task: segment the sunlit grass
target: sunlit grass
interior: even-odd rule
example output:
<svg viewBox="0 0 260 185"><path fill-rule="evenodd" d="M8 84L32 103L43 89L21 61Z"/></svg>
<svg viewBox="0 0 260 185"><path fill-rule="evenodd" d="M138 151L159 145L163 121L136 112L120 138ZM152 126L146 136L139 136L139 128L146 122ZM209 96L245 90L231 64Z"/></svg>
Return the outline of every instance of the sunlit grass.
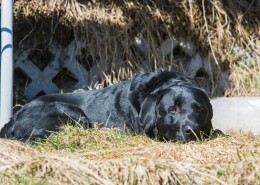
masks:
<svg viewBox="0 0 260 185"><path fill-rule="evenodd" d="M255 184L259 180L260 153L260 137L252 135L251 133L235 132L228 132L229 137L212 136L213 138L201 140L197 142L193 141L185 144L176 142L160 142L141 135L135 136L130 135L117 129L98 128L92 129L85 129L78 127L64 126L62 131L54 133L45 140L39 140L36 145L26 144L22 144L18 141L1 139L0 156L0 178L8 180L7 184L87 184L122 184L159 184L163 182L168 182L182 184Z"/></svg>
<svg viewBox="0 0 260 185"><path fill-rule="evenodd" d="M36 148L42 150L58 150L79 151L83 152L85 151L89 151L104 150L114 148L124 148L141 146L148 145L157 141L155 141L145 136L140 135L132 136L121 130L115 128L113 129L103 128L83 129L80 127L64 126L62 131L52 133L51 136L46 139L38 140L37 143Z"/></svg>

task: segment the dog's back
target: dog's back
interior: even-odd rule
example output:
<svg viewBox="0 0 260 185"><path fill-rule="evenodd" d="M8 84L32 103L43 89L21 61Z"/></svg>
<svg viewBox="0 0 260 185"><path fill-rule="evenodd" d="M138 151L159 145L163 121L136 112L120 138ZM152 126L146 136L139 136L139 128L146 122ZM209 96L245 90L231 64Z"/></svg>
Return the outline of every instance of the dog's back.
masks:
<svg viewBox="0 0 260 185"><path fill-rule="evenodd" d="M87 127L93 127L93 122L104 123L100 126L113 127L118 127L123 128L124 121L120 105L119 104L115 105L122 96L126 96L128 88L130 82L126 81L126 82L116 84L100 90L92 90L88 91L59 94L47 95L40 97L28 103L12 117L8 123L4 125L4 126L0 132L0 138L14 138L21 139L44 138L50 135L51 131L57 131L62 124L70 123L73 124L78 123Z"/></svg>

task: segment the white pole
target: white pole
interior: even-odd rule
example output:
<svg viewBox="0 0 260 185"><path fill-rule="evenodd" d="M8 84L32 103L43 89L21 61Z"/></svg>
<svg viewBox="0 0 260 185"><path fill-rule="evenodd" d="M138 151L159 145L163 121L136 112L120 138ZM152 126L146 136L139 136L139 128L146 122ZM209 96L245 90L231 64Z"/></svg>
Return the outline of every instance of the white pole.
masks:
<svg viewBox="0 0 260 185"><path fill-rule="evenodd" d="M0 105L1 103L0 110L0 128L1 128L8 122L12 115L13 99L13 33L12 29L13 25L13 0L2 0L1 7L1 84Z"/></svg>

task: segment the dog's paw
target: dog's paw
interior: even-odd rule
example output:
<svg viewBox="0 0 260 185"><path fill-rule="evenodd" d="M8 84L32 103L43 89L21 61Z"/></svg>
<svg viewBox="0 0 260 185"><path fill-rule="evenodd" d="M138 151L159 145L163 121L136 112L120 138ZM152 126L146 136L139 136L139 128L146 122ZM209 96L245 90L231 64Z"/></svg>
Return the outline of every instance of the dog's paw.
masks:
<svg viewBox="0 0 260 185"><path fill-rule="evenodd" d="M213 131L213 135L219 137L217 136L224 137L228 137L228 135L224 134L221 130L217 129L214 129Z"/></svg>

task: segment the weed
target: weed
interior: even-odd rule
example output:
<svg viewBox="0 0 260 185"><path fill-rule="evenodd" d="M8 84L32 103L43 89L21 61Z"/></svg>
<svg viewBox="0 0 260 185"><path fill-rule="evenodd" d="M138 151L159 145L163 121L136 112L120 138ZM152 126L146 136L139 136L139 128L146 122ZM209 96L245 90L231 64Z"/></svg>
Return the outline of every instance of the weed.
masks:
<svg viewBox="0 0 260 185"><path fill-rule="evenodd" d="M225 171L221 169L219 169L215 172L217 173L217 177L220 178L223 174L224 176Z"/></svg>

